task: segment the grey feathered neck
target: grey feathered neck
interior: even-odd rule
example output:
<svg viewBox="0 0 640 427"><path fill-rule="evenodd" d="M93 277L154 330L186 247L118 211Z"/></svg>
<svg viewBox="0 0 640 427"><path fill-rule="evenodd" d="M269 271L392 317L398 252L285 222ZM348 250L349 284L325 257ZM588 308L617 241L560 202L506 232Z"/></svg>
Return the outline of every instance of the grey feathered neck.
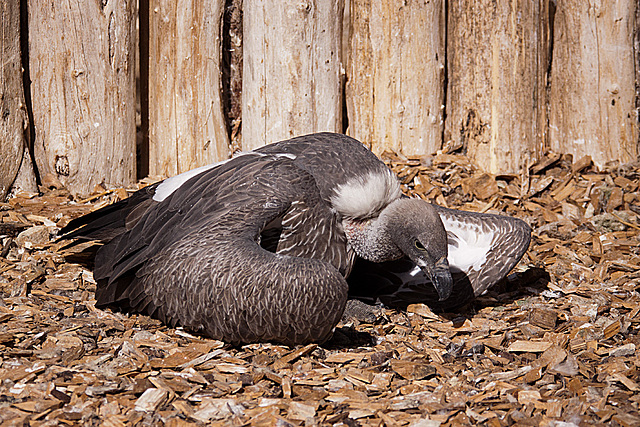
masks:
<svg viewBox="0 0 640 427"><path fill-rule="evenodd" d="M419 230L422 232L442 228L439 218L431 206L423 201L415 199L397 199L382 210L378 217L363 221L344 219L343 224L350 246L361 258L374 262L384 262L399 259L405 254L398 245L399 243L414 244L407 241L417 236L411 229ZM446 235L438 235L434 232L433 239L441 239L440 245L446 246Z"/></svg>

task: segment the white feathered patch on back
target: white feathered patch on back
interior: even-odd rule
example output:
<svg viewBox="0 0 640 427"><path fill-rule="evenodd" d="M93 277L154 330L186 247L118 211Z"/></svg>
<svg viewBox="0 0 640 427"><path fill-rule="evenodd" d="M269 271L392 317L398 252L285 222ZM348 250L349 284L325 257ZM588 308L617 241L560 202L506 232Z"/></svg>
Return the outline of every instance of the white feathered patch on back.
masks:
<svg viewBox="0 0 640 427"><path fill-rule="evenodd" d="M227 162L229 160L225 160L220 162L200 167L169 178L163 181L156 189L153 198L154 201L161 202L169 196L189 179L201 173Z"/></svg>
<svg viewBox="0 0 640 427"><path fill-rule="evenodd" d="M165 180L157 187L153 197L153 201L161 202L169 196L191 178L206 171L222 165L231 160L230 158L216 163L196 168L175 176L169 178ZM266 157L269 155L258 152L241 152L233 156L233 158L250 155L261 157ZM286 158L292 160L296 159L295 155L288 153L279 153L272 155L275 158Z"/></svg>
<svg viewBox="0 0 640 427"><path fill-rule="evenodd" d="M334 189L334 195L331 200L334 209L346 218L368 218L376 216L384 207L400 197L401 193L399 182L395 176L389 169L369 173L352 179Z"/></svg>

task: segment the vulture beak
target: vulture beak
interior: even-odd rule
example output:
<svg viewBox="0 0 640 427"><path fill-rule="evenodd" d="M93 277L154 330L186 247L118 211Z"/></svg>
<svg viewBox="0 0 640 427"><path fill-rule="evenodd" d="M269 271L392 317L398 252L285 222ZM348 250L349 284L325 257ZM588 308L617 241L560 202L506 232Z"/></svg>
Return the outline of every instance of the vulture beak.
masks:
<svg viewBox="0 0 640 427"><path fill-rule="evenodd" d="M433 264L429 263L425 263L420 266L425 273L431 280L439 296L439 301L443 301L449 298L452 292L453 286L453 281L449 267L449 265L446 257L443 257Z"/></svg>
<svg viewBox="0 0 640 427"><path fill-rule="evenodd" d="M449 267L448 261L446 257L442 257L438 262L436 262L432 279L432 282L438 294L440 302L449 298L452 292L453 286L453 281Z"/></svg>

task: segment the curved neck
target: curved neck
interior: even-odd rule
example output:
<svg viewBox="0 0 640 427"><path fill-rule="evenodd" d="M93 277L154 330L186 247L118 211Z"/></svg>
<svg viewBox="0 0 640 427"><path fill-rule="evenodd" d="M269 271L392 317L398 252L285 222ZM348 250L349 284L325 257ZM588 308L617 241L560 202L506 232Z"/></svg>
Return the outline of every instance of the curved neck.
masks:
<svg viewBox="0 0 640 427"><path fill-rule="evenodd" d="M343 224L348 243L356 253L360 257L372 262L381 262L394 260L403 256L403 254L393 241L390 231L391 222L386 208L377 218L362 221L351 219L347 219L343 220Z"/></svg>

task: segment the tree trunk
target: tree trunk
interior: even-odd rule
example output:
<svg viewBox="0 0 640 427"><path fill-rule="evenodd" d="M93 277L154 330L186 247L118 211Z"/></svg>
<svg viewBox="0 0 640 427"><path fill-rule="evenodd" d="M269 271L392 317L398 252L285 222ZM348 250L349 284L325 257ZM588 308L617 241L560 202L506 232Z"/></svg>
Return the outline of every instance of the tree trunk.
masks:
<svg viewBox="0 0 640 427"><path fill-rule="evenodd" d="M102 2L31 0L29 4L29 42L31 89L35 130L35 147L36 161L41 174L55 174L71 192L86 196L97 184L116 185L128 185L135 181L135 87L134 64L135 0Z"/></svg>
<svg viewBox="0 0 640 427"><path fill-rule="evenodd" d="M555 17L549 110L550 148L554 151L573 154L575 160L589 154L596 165L601 167L611 161L628 162L635 159L638 154L638 118L636 106L634 48L635 17L639 6L637 0L624 0L613 2L585 2L577 0L558 2Z"/></svg>
<svg viewBox="0 0 640 427"><path fill-rule="evenodd" d="M635 82L636 94L636 120L638 128L640 128L640 7L637 7L635 17L635 26L634 49L635 62L636 78ZM640 153L640 131L638 137L638 150Z"/></svg>
<svg viewBox="0 0 640 427"><path fill-rule="evenodd" d="M389 149L409 155L433 154L442 145L445 62L445 19L444 2L440 0L426 2L411 0L400 2L388 1L352 0L350 14L351 23L350 50L347 67L347 106L349 121L348 134L368 144L376 154Z"/></svg>
<svg viewBox="0 0 640 427"><path fill-rule="evenodd" d="M517 172L538 157L543 146L546 128L546 74L548 67L548 2L544 0L521 2L484 0L479 2L463 2L459 0L449 3L448 34L448 72L447 113L445 140L451 140L454 146L462 145L471 159L487 172L495 174Z"/></svg>
<svg viewBox="0 0 640 427"><path fill-rule="evenodd" d="M7 0L0 4L0 20L3 31L0 37L0 54L2 58L2 66L0 70L0 172L0 202L15 184L26 190L35 190L35 178L25 136L28 126L28 118L25 105L22 76L20 37L20 0ZM22 176L19 183L15 182L18 175Z"/></svg>
<svg viewBox="0 0 640 427"><path fill-rule="evenodd" d="M303 134L319 131L342 132L341 34L343 5L342 0L280 0L276 1L254 0L245 0L243 20L243 80L242 127L243 149L249 150L265 144Z"/></svg>
<svg viewBox="0 0 640 427"><path fill-rule="evenodd" d="M149 172L153 175L171 176L201 166L229 158L230 153L227 126L224 118L221 94L221 32L224 1L186 0L175 1L163 0L151 0L149 7L149 164Z"/></svg>

